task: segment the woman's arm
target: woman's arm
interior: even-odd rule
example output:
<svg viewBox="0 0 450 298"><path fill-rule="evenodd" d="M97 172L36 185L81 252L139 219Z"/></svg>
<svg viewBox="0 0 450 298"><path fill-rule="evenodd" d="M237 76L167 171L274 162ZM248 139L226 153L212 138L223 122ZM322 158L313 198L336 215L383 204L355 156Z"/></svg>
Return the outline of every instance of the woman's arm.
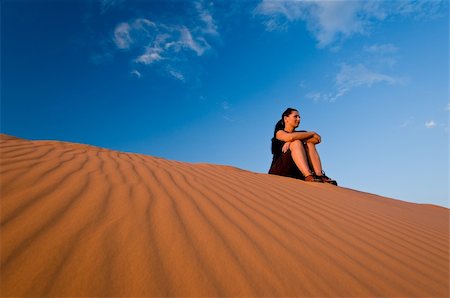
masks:
<svg viewBox="0 0 450 298"><path fill-rule="evenodd" d="M293 132L289 133L282 130L278 130L276 134L276 138L279 140L286 142L291 142L295 140L307 141L310 139L314 142L320 143L320 137L317 133L313 132ZM311 139L315 139L314 141Z"/></svg>

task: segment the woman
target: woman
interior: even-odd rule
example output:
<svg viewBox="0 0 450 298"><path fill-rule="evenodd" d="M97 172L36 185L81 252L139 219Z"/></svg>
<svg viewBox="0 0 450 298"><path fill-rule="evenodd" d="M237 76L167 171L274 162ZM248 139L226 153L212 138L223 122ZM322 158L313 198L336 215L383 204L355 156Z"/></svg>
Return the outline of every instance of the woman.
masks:
<svg viewBox="0 0 450 298"><path fill-rule="evenodd" d="M300 115L296 109L288 108L282 115L282 119L276 124L272 141L272 150L273 158L269 173L272 174L302 179L308 182L322 182L337 185L336 181L327 177L323 171L319 155L315 146L321 142L321 136L314 132L302 131L294 131L300 125Z"/></svg>

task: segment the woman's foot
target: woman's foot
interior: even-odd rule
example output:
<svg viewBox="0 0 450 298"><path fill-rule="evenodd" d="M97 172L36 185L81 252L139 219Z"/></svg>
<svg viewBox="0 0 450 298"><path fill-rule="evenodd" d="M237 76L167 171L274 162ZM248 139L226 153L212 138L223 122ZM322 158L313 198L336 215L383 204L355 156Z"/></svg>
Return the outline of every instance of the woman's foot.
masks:
<svg viewBox="0 0 450 298"><path fill-rule="evenodd" d="M304 180L304 181L309 182L317 182L322 183L323 181L322 179L314 174L309 174L311 175L306 176Z"/></svg>
<svg viewBox="0 0 450 298"><path fill-rule="evenodd" d="M323 183L327 183L332 184L337 186L337 182L334 180L325 175L324 171L323 173L322 171L322 175L316 176L320 179L321 179Z"/></svg>

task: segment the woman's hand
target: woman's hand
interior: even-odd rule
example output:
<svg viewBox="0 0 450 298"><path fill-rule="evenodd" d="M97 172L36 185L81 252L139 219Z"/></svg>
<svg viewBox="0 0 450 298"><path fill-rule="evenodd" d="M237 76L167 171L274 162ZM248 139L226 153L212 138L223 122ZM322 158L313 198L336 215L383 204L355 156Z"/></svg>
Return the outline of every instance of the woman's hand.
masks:
<svg viewBox="0 0 450 298"><path fill-rule="evenodd" d="M309 143L318 144L321 142L321 138L320 135L316 134L318 133L313 133L315 134L305 142Z"/></svg>
<svg viewBox="0 0 450 298"><path fill-rule="evenodd" d="M282 149L282 153L284 153L288 151L290 147L290 142L286 142L283 146Z"/></svg>

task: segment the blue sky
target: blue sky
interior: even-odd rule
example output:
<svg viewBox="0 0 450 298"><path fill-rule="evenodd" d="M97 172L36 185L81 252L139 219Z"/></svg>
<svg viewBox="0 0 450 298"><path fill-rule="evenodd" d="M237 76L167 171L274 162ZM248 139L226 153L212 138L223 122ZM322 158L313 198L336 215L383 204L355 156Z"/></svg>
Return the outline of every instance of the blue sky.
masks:
<svg viewBox="0 0 450 298"><path fill-rule="evenodd" d="M115 0L89 1L61 1L1 0L1 132L28 139L46 139L85 143L118 150L145 154L182 161L229 165L256 172L266 173L271 162L270 143L275 123L287 107L298 108L302 117L301 129L317 131L324 141L318 147L326 173L337 180L341 186L412 202L435 204L449 207L448 159L449 121L449 8L448 1L141 1Z"/></svg>

